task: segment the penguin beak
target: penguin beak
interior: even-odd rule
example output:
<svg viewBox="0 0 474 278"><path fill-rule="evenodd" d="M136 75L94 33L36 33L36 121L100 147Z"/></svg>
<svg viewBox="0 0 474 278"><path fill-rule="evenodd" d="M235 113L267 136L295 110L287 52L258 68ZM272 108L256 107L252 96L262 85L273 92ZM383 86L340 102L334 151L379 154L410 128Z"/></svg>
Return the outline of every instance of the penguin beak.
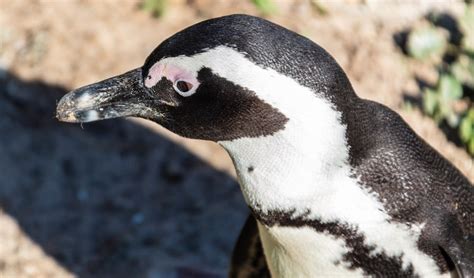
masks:
<svg viewBox="0 0 474 278"><path fill-rule="evenodd" d="M76 123L88 122L112 118L128 116L138 116L146 118L151 118L157 114L151 107L151 103L155 101L144 85L140 68L125 73L72 91L62 97L57 106L57 111L56 116L60 121Z"/></svg>

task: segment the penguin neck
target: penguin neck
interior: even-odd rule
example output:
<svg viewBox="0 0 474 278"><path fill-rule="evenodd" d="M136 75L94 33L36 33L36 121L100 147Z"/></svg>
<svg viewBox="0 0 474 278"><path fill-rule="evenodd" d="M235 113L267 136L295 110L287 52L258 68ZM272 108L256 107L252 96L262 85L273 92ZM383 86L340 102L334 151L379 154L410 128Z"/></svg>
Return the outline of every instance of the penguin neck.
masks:
<svg viewBox="0 0 474 278"><path fill-rule="evenodd" d="M295 210L295 204L299 204L298 209L306 210L306 203L311 204L320 196L321 191L332 191L331 185L341 183L334 178L348 176L350 171L347 163L349 155L346 140L346 127L343 123L341 104L357 98L344 74L334 61L326 59L306 66L292 63L286 64L289 70L285 76L285 66L279 71L255 63L244 54L230 47L219 46L189 57L172 57L172 63L197 72L204 66L220 77L253 93L257 99L270 106L288 120L280 130L259 137L245 136L232 140L218 142L227 150L234 162L244 196L250 207L255 210ZM324 65L329 66L328 71L321 75ZM221 61L225 56L225 64ZM237 92L234 97L240 97ZM270 120L272 115L267 115ZM344 171L344 176L339 172Z"/></svg>
<svg viewBox="0 0 474 278"><path fill-rule="evenodd" d="M233 161L244 197L248 205L255 211L259 211L265 214L274 211L288 211L304 213L317 199L336 191L341 178L350 178L350 168L348 164L349 151L346 140L346 127L341 122L341 113L326 101L313 95L312 103L307 104L288 116L289 120L284 129L271 135L254 138L242 138L230 141L223 141L219 142L228 152Z"/></svg>

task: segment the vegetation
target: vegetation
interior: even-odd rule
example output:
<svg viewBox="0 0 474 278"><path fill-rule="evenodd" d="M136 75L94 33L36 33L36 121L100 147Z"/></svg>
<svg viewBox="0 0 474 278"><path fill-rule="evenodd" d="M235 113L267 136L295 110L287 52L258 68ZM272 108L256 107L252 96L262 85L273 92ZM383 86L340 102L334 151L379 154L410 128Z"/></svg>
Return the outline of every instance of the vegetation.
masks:
<svg viewBox="0 0 474 278"><path fill-rule="evenodd" d="M474 81L474 3L466 4L464 15L454 21L460 36L456 39L456 32L444 28L437 24L440 15L433 14L424 22L415 28L408 34L407 47L407 53L412 57L431 64L436 67L439 73L438 83L429 88L424 88L422 95L423 111L440 124L445 123L450 127L457 130L459 137L471 155L474 155L474 110L473 103Z"/></svg>
<svg viewBox="0 0 474 278"><path fill-rule="evenodd" d="M160 17L165 13L167 4L167 0L143 0L142 5L142 9L150 13L155 17Z"/></svg>
<svg viewBox="0 0 474 278"><path fill-rule="evenodd" d="M277 9L273 1L274 0L251 0L252 2L262 14L268 15L276 12Z"/></svg>

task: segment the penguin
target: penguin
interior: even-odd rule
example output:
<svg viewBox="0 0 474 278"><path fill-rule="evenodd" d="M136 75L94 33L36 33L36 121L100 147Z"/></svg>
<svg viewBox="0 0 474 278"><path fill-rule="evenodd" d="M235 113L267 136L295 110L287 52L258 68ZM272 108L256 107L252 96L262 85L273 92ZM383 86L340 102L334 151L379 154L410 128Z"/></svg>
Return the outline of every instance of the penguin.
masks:
<svg viewBox="0 0 474 278"><path fill-rule="evenodd" d="M247 15L230 15L200 22L177 33L159 44L146 59L143 66L112 78L74 90L63 97L56 108L59 121L79 123L128 116L141 117L155 122L180 136L217 142L228 152L234 164L242 193L252 213L239 238L232 260L230 277L358 277L362 276L439 277L454 274L463 277L474 277L474 189L466 177L415 133L398 114L383 105L357 96L347 76L331 55L311 40L264 19Z"/></svg>

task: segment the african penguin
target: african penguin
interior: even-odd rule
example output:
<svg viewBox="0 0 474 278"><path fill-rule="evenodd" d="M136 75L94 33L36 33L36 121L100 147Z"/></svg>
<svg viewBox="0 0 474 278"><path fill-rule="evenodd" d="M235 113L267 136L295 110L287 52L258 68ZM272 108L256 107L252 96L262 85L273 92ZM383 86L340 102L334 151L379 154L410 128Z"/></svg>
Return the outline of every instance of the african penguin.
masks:
<svg viewBox="0 0 474 278"><path fill-rule="evenodd" d="M236 246L230 275L234 277L404 276L434 277L455 273L463 277L472 277L474 273L474 188L461 173L413 132L397 114L383 105L358 97L342 69L326 51L310 40L264 19L245 15L230 15L201 22L177 33L163 42L149 55L143 66L118 76L75 90L64 96L58 104L57 115L59 120L69 122L87 122L117 117L134 116L149 119L184 137L209 140L219 143L228 152L234 163L243 195L252 213Z"/></svg>

